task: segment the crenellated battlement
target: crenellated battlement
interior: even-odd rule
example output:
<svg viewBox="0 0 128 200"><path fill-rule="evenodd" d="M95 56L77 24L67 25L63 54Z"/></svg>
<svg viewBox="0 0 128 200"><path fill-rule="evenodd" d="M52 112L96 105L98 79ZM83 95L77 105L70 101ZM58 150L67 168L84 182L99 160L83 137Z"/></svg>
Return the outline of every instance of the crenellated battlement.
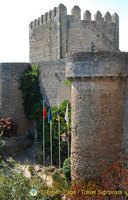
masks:
<svg viewBox="0 0 128 200"><path fill-rule="evenodd" d="M50 12L47 12L43 15L37 19L36 19L30 23L30 27L31 29L41 25L43 24L47 24L46 23L57 18L58 15L59 17L59 14L63 14L63 13L65 10L67 14L67 8L62 4L61 3L58 7L54 7L53 10L48 11Z"/></svg>
<svg viewBox="0 0 128 200"><path fill-rule="evenodd" d="M97 51L108 51L119 50L119 16L115 13L111 16L110 12L106 12L104 16L102 16L101 11L97 11L93 18L90 11L86 10L83 14L83 18L81 18L81 10L79 6L75 5L71 11L71 15L67 15L67 9L64 4L60 4L59 6L54 8L48 12L31 22L29 26L30 36L30 61L39 62L37 61L56 60L61 58L65 58L67 53L75 52L88 51L92 51L92 44L96 45L95 46Z"/></svg>
<svg viewBox="0 0 128 200"><path fill-rule="evenodd" d="M88 10L85 11L83 15L83 19L81 19L81 10L78 5L77 7L76 5L72 8L71 13L70 17L71 16L73 16L75 21L78 20L91 21L95 22L93 21L100 23L98 22L113 23L118 24L119 22L119 18L117 14L115 13L111 16L112 15L108 12L107 11L103 17L102 16L102 15L100 11L97 11L94 15L94 20L90 19L93 18L90 16L92 16L90 11ZM47 12L43 15L37 19L36 19L30 23L30 27L31 29L46 23L57 18L57 14L59 17L59 13L60 15L62 14L63 16L64 12L62 11L66 11L65 13L68 17L70 15L67 15L67 9L63 4L61 4L57 7L54 7L54 9L49 11L50 12Z"/></svg>

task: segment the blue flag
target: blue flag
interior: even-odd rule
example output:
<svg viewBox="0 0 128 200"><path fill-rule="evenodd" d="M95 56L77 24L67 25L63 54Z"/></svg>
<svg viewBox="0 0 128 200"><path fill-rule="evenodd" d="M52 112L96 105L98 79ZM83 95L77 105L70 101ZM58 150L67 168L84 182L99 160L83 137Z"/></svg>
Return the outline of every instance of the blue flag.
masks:
<svg viewBox="0 0 128 200"><path fill-rule="evenodd" d="M49 111L48 120L49 123L52 119L51 108L51 104L49 107Z"/></svg>

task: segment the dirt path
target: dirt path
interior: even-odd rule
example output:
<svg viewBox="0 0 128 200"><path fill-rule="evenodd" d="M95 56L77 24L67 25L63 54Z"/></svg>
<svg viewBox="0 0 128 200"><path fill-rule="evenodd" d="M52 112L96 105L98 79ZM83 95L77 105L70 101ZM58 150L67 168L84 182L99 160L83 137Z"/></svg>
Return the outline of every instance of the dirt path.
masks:
<svg viewBox="0 0 128 200"><path fill-rule="evenodd" d="M19 160L22 166L23 164L24 166L25 161L29 161L30 166L31 165L35 165L38 164L38 160L37 159L34 155L34 154L28 152L28 150L24 150L23 152L19 153L14 155L14 154L11 156L14 160L18 162Z"/></svg>

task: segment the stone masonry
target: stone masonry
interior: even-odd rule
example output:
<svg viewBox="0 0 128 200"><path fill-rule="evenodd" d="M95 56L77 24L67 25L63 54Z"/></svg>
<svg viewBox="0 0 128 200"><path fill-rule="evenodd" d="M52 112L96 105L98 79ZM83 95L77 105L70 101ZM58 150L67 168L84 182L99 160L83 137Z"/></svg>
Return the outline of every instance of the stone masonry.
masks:
<svg viewBox="0 0 128 200"><path fill-rule="evenodd" d="M102 18L102 14L98 11L96 13L93 20L91 20L91 15L90 11L86 10L83 15L83 20L81 20L81 10L78 6L74 6L71 11L71 15L67 15L67 8L61 3L59 6L48 12L43 15L37 19L30 23L29 27L30 59L30 63L37 62L47 61L52 60L56 60L61 58L65 58L67 53L77 52L86 51L84 52L90 51L92 46L92 41L96 47L97 51L110 51L119 50L119 16L115 13L111 16L108 11Z"/></svg>
<svg viewBox="0 0 128 200"><path fill-rule="evenodd" d="M97 51L119 51L119 16L115 13L111 16L108 11L103 18L101 14L98 10L94 16L94 20L91 19L91 14L88 10L84 12L83 16L83 20L81 20L81 10L78 6L74 6L71 11L71 15L67 15L67 9L62 3L59 6L41 16L30 23L29 28L29 41L30 47L29 51L30 55L30 63L32 64L39 65L40 75L40 84L41 92L47 104L52 103L52 105L57 105L63 101L64 99L68 99L70 102L70 89L64 86L65 76L65 68L69 53L85 51L86 52L91 51L92 47L92 42L95 46Z"/></svg>
<svg viewBox="0 0 128 200"><path fill-rule="evenodd" d="M111 16L108 11L102 18L102 14L98 10L96 13L93 20L92 20L90 11L85 11L83 15L83 19L81 19L81 9L75 5L71 11L71 15L67 15L67 9L62 3L57 7L30 23L29 27L30 59L30 63L39 64L40 76L40 86L42 94L48 104L53 102L54 106L62 102L65 98L71 100L72 110L72 128L71 151L71 169L72 181L99 176L99 166L103 160L107 164L111 164L117 154L121 152L123 148L128 152L128 99L128 78L128 54L119 52L119 16L115 13ZM70 90L64 87L65 73L66 68L66 77L71 80L72 84L71 89L71 99L70 96Z"/></svg>
<svg viewBox="0 0 128 200"><path fill-rule="evenodd" d="M71 55L66 66L66 75L72 82L71 92L72 120L72 129L71 152L71 165L72 181L77 181L81 179L89 178L93 178L99 175L99 167L103 161L107 164L112 164L116 155L122 151L122 148L126 147L125 148L126 153L128 149L128 123L126 123L128 116L126 112L128 103L128 99L126 94L128 90L127 82L128 80L128 53L107 52L99 52L77 53Z"/></svg>
<svg viewBox="0 0 128 200"><path fill-rule="evenodd" d="M102 14L97 10L93 21L89 10L85 11L83 15L83 19L81 19L81 9L75 5L71 11L71 15L67 15L67 9L62 3L58 6L43 15L29 24L30 64L39 65L39 75L40 87L43 98L47 104L57 105L65 99L70 99L72 107L72 116L71 163L71 170L72 180L75 181L87 178L91 178L99 176L99 166L103 160L107 165L112 163L116 154L122 152L122 148L128 153L128 66L128 53L122 53L119 49L119 16L115 13L111 16L108 11L102 18ZM18 125L17 136L7 141L7 148L9 153L19 151L28 146L32 143L32 130L35 130L33 123L26 119L23 110L23 102L19 88L19 79L23 71L30 65L26 63L2 63L0 66L0 111L2 117L11 117L14 122ZM71 89L63 84L67 77L72 83Z"/></svg>
<svg viewBox="0 0 128 200"><path fill-rule="evenodd" d="M64 83L66 79L66 73L65 69L66 61L63 59L59 59L56 61L48 61L40 63L32 63L39 66L39 74L40 90L44 99L45 99L45 103L49 104L50 103L53 105L51 106L57 105L64 101L64 99L68 99L70 102L70 87L64 85Z"/></svg>
<svg viewBox="0 0 128 200"><path fill-rule="evenodd" d="M17 126L17 134L15 137L9 138L5 138L6 142L6 147L3 151L9 154L20 151L30 145L31 145L33 136L32 132L34 129L33 123L25 117L25 116L22 103L23 103L22 95L20 89L19 91L20 81L20 77L23 72L29 67L30 67L30 64L26 63L4 63L0 64L0 113L0 117L4 118L11 117L11 118Z"/></svg>

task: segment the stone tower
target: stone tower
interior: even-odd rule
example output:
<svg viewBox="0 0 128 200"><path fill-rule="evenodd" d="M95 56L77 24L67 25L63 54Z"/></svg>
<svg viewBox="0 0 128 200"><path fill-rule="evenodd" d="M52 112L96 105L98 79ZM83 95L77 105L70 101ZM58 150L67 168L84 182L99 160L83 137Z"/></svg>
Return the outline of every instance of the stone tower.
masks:
<svg viewBox="0 0 128 200"><path fill-rule="evenodd" d="M67 63L66 68L66 76L70 79L72 83L71 90L72 122L71 157L71 165L72 181L77 181L81 179L92 178L99 176L99 168L103 161L106 165L111 165L116 157L123 152L128 153L128 53L99 51L101 52L91 52L71 54Z"/></svg>
<svg viewBox="0 0 128 200"><path fill-rule="evenodd" d="M78 6L74 6L71 11L71 15L67 15L67 9L62 3L57 7L56 7L30 23L29 27L30 59L31 64L39 65L40 75L40 86L42 94L44 98L47 102L51 101L53 106L60 103L65 99L70 99L70 89L63 85L66 77L65 70L66 63L68 58L68 54L78 52L85 52L92 51L93 44L96 48L96 51L119 51L119 18L117 14L110 15L108 11L102 18L102 14L98 11L96 13L93 20L92 20L90 11L85 11L83 15L83 21L81 18L81 10Z"/></svg>
<svg viewBox="0 0 128 200"><path fill-rule="evenodd" d="M39 65L40 69L40 84L42 93L46 98L47 101L52 100L55 105L58 101L61 102L65 97L71 101L72 111L72 117L71 162L71 169L72 181L76 181L81 179L92 178L99 176L99 166L103 160L107 164L111 165L117 153L121 153L124 148L126 153L128 150L128 81L128 53L121 53L119 50L119 16L115 13L111 16L108 11L103 17L99 10L97 11L92 20L90 11L86 10L83 15L83 19L81 19L81 9L75 5L71 11L71 15L67 15L67 8L61 4L56 8L30 23L29 27L30 35L30 62ZM69 92L63 85L66 76L72 82L71 91L71 100L69 97Z"/></svg>
<svg viewBox="0 0 128 200"><path fill-rule="evenodd" d="M54 60L65 58L67 53L78 52L85 52L90 51L92 46L92 41L95 45L97 51L119 51L119 18L116 13L111 16L108 11L102 18L102 14L98 11L96 13L93 20L91 20L91 14L88 10L84 12L83 16L83 20L81 20L81 10L78 6L74 6L71 11L71 15L67 15L67 8L61 3L56 9L56 7L52 10L46 13L37 19L30 23L29 27L30 49L30 62L32 63L45 61Z"/></svg>
<svg viewBox="0 0 128 200"><path fill-rule="evenodd" d="M102 15L98 10L92 20L90 11L85 11L83 15L83 21L81 18L81 9L75 5L71 11L71 15L67 15L67 9L62 3L59 6L48 12L29 24L30 64L39 65L39 69L40 73L39 78L42 95L48 104L50 100L52 105L56 105L66 99L71 100L72 110L72 129L71 152L71 166L72 180L76 181L81 179L97 177L99 174L99 164L103 161L109 164L113 162L115 156L124 149L127 154L128 150L128 63L128 53L123 53L119 51L119 18L116 13L111 16L108 11L102 18ZM21 92L19 90L20 77L24 70L31 66L27 63L2 63L0 66L0 107L2 117L11 117L18 126L17 136L11 140L8 146L8 152L14 152L19 151L28 146L32 143L32 132L35 127L33 123L26 118L23 111ZM66 87L64 83L66 77L71 80L72 84L71 89Z"/></svg>

